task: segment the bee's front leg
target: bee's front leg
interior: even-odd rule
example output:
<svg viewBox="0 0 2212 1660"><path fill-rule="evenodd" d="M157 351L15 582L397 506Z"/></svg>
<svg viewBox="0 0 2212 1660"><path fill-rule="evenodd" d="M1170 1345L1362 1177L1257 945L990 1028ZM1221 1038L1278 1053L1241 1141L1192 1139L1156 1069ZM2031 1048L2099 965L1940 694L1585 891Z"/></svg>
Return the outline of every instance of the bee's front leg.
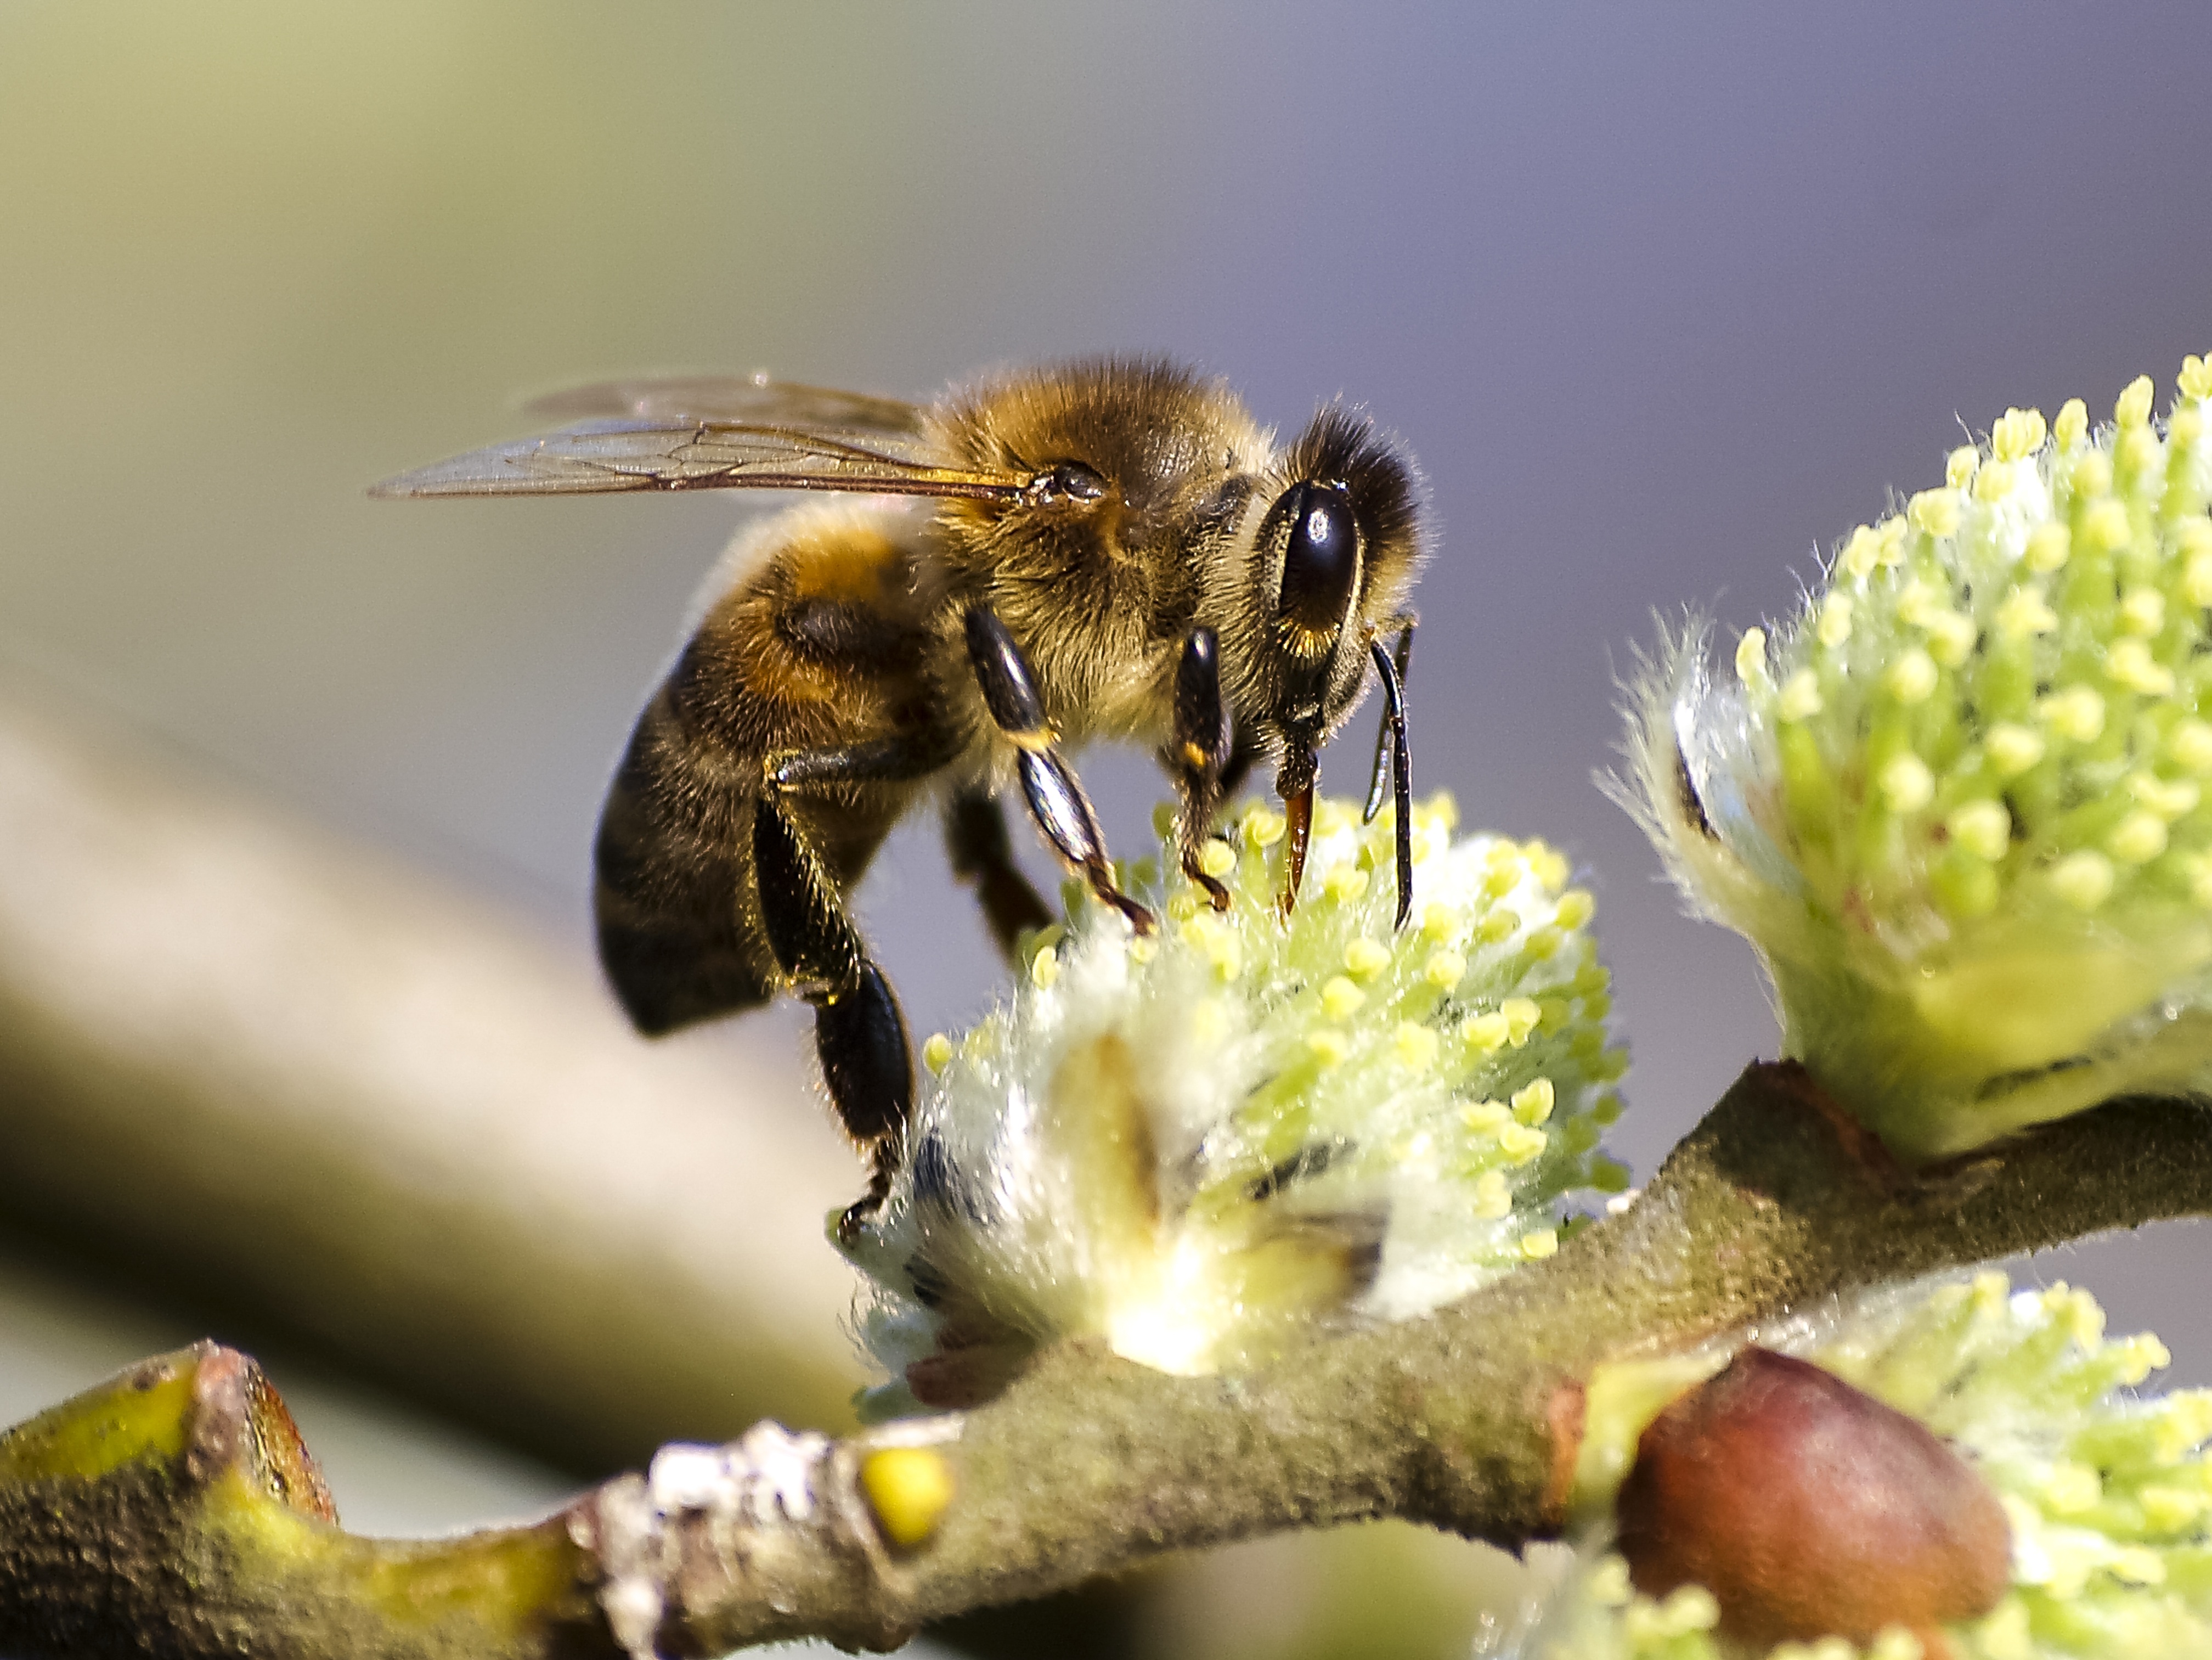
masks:
<svg viewBox="0 0 2212 1660"><path fill-rule="evenodd" d="M1221 691L1218 641L1213 629L1200 624L1187 636L1178 666L1173 702L1173 727L1165 758L1181 798L1177 824L1181 866L1186 876L1206 891L1215 910L1228 910L1231 897L1223 883L1203 869L1202 855L1223 793L1223 779L1231 755L1230 720Z"/></svg>
<svg viewBox="0 0 2212 1660"><path fill-rule="evenodd" d="M1024 794L1034 822L1065 862L1085 875L1096 897L1118 910L1139 934L1151 933L1157 925L1151 910L1121 891L1115 884L1096 814L1073 772L1058 755L1040 695L1025 660L1005 625L988 606L977 605L966 612L965 632L970 660L993 722L1017 747Z"/></svg>

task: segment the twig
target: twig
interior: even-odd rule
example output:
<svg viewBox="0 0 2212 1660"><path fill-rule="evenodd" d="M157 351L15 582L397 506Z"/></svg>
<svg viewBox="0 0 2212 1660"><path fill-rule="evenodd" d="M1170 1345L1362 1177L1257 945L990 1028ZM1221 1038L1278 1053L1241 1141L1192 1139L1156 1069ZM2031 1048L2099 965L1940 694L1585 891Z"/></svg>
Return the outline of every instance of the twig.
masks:
<svg viewBox="0 0 2212 1660"><path fill-rule="evenodd" d="M1310 1342L1265 1371L1238 1377L1170 1377L1079 1345L1049 1352L996 1401L971 1413L827 1442L762 1427L727 1449L665 1448L649 1475L611 1482L556 1519L574 1556L552 1552L526 1590L483 1567L486 1554L550 1529L404 1548L410 1572L443 1559L460 1602L500 1609L517 1633L498 1653L552 1655L588 1642L688 1656L799 1634L885 1647L927 1620L1045 1592L1158 1554L1292 1529L1395 1515L1513 1547L1558 1529L1560 1467L1574 1457L1578 1389L1600 1361L1676 1349L1869 1286L2212 1207L2212 1117L2188 1103L2123 1102L2041 1131L1972 1163L1907 1177L1844 1135L1800 1071L1788 1065L1750 1067L1626 1212L1433 1317ZM328 1547L323 1524L306 1523L310 1548L275 1535L192 1579L193 1632L222 1631L235 1653L330 1656L447 1652L402 1629L373 1578L390 1546ZM63 1489L11 1487L0 1441L0 1541L29 1505L78 1515L82 1529L44 1560L145 1562L149 1539L200 1546L193 1488L174 1481L137 1510L97 1500L111 1474ZM860 1476L883 1448L920 1438L945 1462L953 1495L924 1542L903 1551L890 1543ZM38 1566L1 1552L0 1644L21 1652L58 1652L68 1633L39 1620ZM106 1598L113 1627L145 1641L145 1574L100 1578L96 1596L75 1566L80 1605ZM150 1652L212 1653L180 1639Z"/></svg>

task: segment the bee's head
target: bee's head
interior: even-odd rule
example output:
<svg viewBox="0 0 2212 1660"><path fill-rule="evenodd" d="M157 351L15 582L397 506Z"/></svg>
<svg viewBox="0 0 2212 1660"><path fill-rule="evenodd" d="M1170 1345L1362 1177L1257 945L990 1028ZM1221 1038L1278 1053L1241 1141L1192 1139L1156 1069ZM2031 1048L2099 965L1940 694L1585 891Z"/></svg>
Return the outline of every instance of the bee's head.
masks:
<svg viewBox="0 0 2212 1660"><path fill-rule="evenodd" d="M1332 405L1316 415L1255 493L1245 522L1252 526L1237 606L1217 624L1223 635L1224 672L1237 721L1279 760L1278 790L1295 811L1312 788L1319 747L1341 723L1361 694L1374 635L1400 617L1421 556L1418 477L1412 462L1363 417Z"/></svg>

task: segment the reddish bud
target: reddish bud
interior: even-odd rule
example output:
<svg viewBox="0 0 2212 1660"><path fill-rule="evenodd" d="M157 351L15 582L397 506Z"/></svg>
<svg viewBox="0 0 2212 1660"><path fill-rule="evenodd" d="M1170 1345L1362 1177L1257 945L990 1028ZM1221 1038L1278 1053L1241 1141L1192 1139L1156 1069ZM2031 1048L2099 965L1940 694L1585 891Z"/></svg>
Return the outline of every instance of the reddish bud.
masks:
<svg viewBox="0 0 2212 1660"><path fill-rule="evenodd" d="M1648 1426L1616 1502L1622 1551L1637 1589L1656 1598L1691 1582L1706 1587L1720 1604L1722 1634L1755 1647L1837 1634L1865 1645L1886 1626L1904 1625L1941 1653L1939 1625L1988 1613L2008 1584L2010 1531L2002 1506L1982 1477L1923 1426L1808 1362L1752 1347L1717 1375L1673 1403Z"/></svg>

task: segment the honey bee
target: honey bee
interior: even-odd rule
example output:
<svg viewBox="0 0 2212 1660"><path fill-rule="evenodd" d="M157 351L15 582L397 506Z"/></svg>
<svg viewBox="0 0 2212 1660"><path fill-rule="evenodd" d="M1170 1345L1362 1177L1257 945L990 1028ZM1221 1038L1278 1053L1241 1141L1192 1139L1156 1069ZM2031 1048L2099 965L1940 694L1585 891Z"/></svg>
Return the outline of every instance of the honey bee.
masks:
<svg viewBox="0 0 2212 1660"><path fill-rule="evenodd" d="M863 1217L884 1193L914 1093L908 1038L896 998L848 916L846 900L893 825L928 795L941 802L954 873L971 884L1003 952L1049 913L1012 858L1000 798L1018 783L1033 823L1060 858L1140 933L1155 927L1152 911L1121 891L1093 810L1065 756L1091 738L1155 745L1176 790L1182 869L1221 909L1230 897L1201 861L1218 803L1256 761L1273 761L1286 818L1284 907L1294 901L1304 860L1319 747L1346 719L1372 670L1386 697L1366 807L1370 819L1395 787L1399 925L1411 910L1410 781L1402 687L1416 619L1405 604L1424 550L1413 463L1359 414L1328 405L1285 447L1222 385L1162 361L1093 360L991 377L927 406L758 377L616 381L556 395L532 408L572 423L550 435L478 450L376 485L377 496L429 496L728 489L844 492L864 498L797 506L741 535L706 600L702 618L638 721L609 792L596 842L595 909L601 961L636 1027L652 1035L795 994L813 1006L821 1071L842 1127L874 1159L870 1193L848 1215Z"/></svg>

